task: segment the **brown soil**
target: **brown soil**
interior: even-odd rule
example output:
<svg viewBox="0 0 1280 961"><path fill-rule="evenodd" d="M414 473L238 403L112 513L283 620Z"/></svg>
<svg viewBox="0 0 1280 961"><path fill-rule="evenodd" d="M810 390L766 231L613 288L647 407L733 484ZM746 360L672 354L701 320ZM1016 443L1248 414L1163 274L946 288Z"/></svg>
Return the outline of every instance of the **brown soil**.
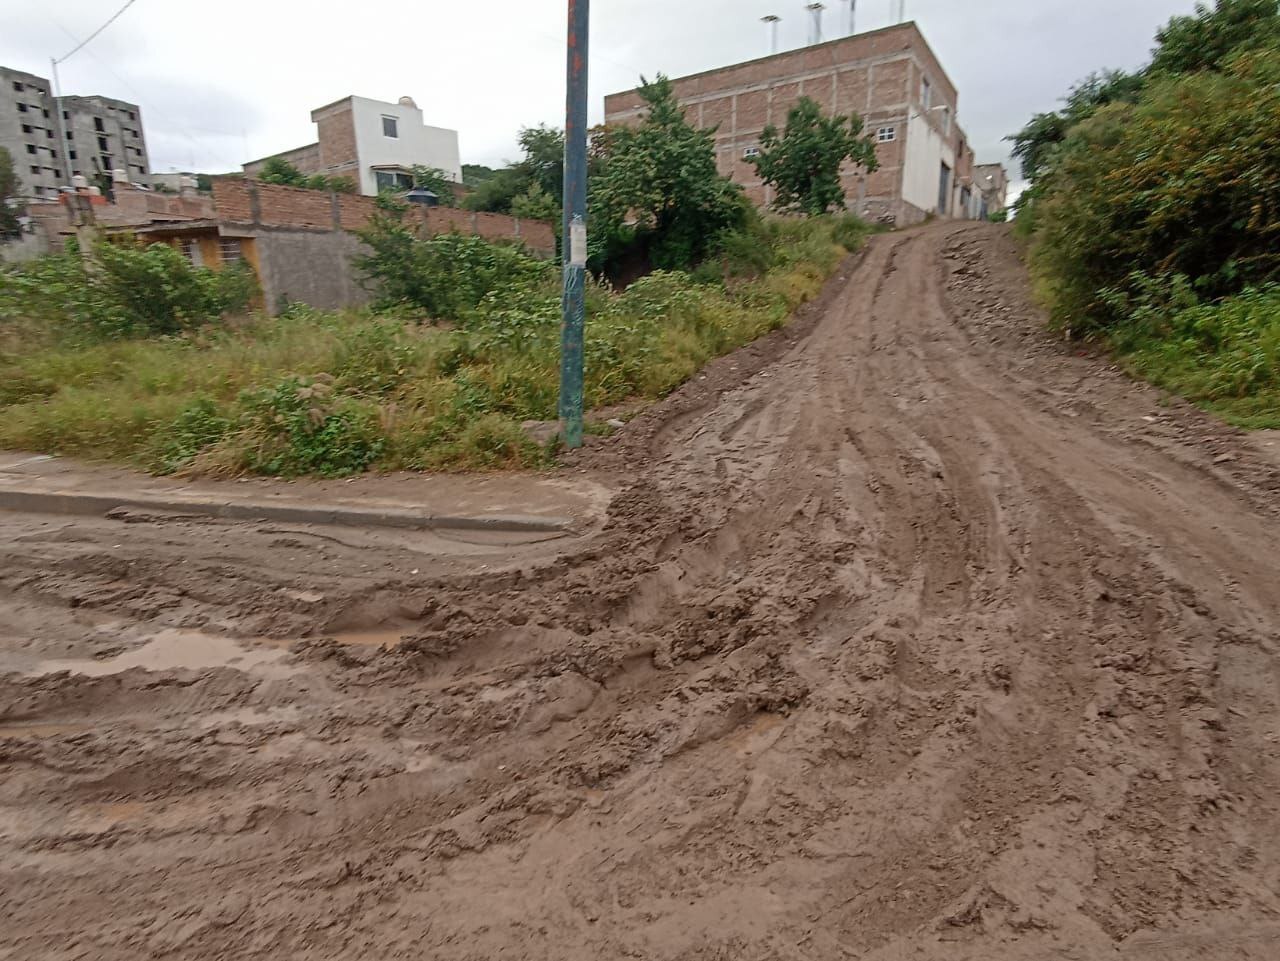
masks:
<svg viewBox="0 0 1280 961"><path fill-rule="evenodd" d="M1137 959L1143 961L1280 958L1280 469L1250 440L1044 333L1008 233L992 226L943 225L878 238L797 324L731 357L573 465L621 486L602 528L571 542L450 546L369 532L276 532L253 525L145 518L137 523L0 518L0 634L10 669L0 682L0 958L665 959L676 961ZM69 658L109 665L85 674Z"/></svg>

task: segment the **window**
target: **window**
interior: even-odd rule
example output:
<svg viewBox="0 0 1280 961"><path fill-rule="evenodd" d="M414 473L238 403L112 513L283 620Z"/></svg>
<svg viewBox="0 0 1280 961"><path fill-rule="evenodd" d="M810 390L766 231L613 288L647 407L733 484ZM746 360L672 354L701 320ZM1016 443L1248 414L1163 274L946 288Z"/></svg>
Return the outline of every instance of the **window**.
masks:
<svg viewBox="0 0 1280 961"><path fill-rule="evenodd" d="M54 139L54 133L52 129L46 130L46 135L47 139Z"/></svg>
<svg viewBox="0 0 1280 961"><path fill-rule="evenodd" d="M13 87L14 91L18 92L22 92L24 88L22 83L18 81L13 81Z"/></svg>
<svg viewBox="0 0 1280 961"><path fill-rule="evenodd" d="M105 128L103 120L99 117L94 117L94 129L99 132L104 132Z"/></svg>
<svg viewBox="0 0 1280 961"><path fill-rule="evenodd" d="M382 118L382 128L384 136L390 138L398 138L398 121L396 117L388 116L383 115Z"/></svg>
<svg viewBox="0 0 1280 961"><path fill-rule="evenodd" d="M65 134L66 140L73 140L73 132L69 130Z"/></svg>
<svg viewBox="0 0 1280 961"><path fill-rule="evenodd" d="M130 121L136 120L136 116L134 111L128 111L127 116Z"/></svg>
<svg viewBox="0 0 1280 961"><path fill-rule="evenodd" d="M101 155L101 162L102 170L108 172L112 171L114 168L113 159L108 155Z"/></svg>
<svg viewBox="0 0 1280 961"><path fill-rule="evenodd" d="M48 109L43 109L43 116L47 119L50 115Z"/></svg>
<svg viewBox="0 0 1280 961"><path fill-rule="evenodd" d="M99 150L106 151L110 149L108 141L106 137L97 137Z"/></svg>
<svg viewBox="0 0 1280 961"><path fill-rule="evenodd" d="M32 144L26 144L26 150L28 154L35 155L37 152L37 147Z"/></svg>
<svg viewBox="0 0 1280 961"><path fill-rule="evenodd" d="M29 134L33 133L34 129L30 124L22 124L21 127L22 133Z"/></svg>
<svg viewBox="0 0 1280 961"><path fill-rule="evenodd" d="M28 112L28 106L24 103L19 102L16 105L18 112L24 113Z"/></svg>
<svg viewBox="0 0 1280 961"><path fill-rule="evenodd" d="M743 152L743 158L748 159L760 156L761 152L759 146L747 146Z"/></svg>
<svg viewBox="0 0 1280 961"><path fill-rule="evenodd" d="M921 98L923 109L927 112L932 106L932 87L928 78L922 79Z"/></svg>
<svg viewBox="0 0 1280 961"><path fill-rule="evenodd" d="M896 141L896 127L892 126L883 126L878 129L877 134L877 142L884 143Z"/></svg>
<svg viewBox="0 0 1280 961"><path fill-rule="evenodd" d="M62 110L63 120L70 120L70 113L66 110Z"/></svg>
<svg viewBox="0 0 1280 961"><path fill-rule="evenodd" d="M243 260L242 240L238 238L221 238L219 244L220 257L223 263L234 263Z"/></svg>
<svg viewBox="0 0 1280 961"><path fill-rule="evenodd" d="M185 239L180 242L182 251L184 255L193 266L198 267L203 266L203 260L199 245L193 240L189 239Z"/></svg>
<svg viewBox="0 0 1280 961"><path fill-rule="evenodd" d="M39 175L41 172L41 168L37 165L31 165L30 172L35 175Z"/></svg>
<svg viewBox="0 0 1280 961"><path fill-rule="evenodd" d="M68 154L69 160L77 160L77 153L75 150L71 150Z"/></svg>
<svg viewBox="0 0 1280 961"><path fill-rule="evenodd" d="M403 172L380 170L375 172L376 187L379 192L386 190L394 191L403 190L409 190L413 188L413 180L412 176Z"/></svg>

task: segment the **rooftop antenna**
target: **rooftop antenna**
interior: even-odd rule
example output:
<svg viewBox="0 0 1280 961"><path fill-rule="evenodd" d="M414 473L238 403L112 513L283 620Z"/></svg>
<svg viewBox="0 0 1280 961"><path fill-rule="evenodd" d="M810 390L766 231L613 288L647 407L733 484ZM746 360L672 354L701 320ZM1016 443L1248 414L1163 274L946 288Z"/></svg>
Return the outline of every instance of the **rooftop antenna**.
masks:
<svg viewBox="0 0 1280 961"><path fill-rule="evenodd" d="M771 54L776 54L778 51L778 25L781 20L779 16L770 14L761 18L761 21L766 24L769 29L770 35Z"/></svg>
<svg viewBox="0 0 1280 961"><path fill-rule="evenodd" d="M849 0L848 36L853 36L856 32L856 20L857 0Z"/></svg>
<svg viewBox="0 0 1280 961"><path fill-rule="evenodd" d="M810 34L810 44L814 45L822 43L822 12L825 8L825 4L818 2L812 2L806 5L805 9L811 13L812 18Z"/></svg>
<svg viewBox="0 0 1280 961"><path fill-rule="evenodd" d="M905 21L906 17L905 10L906 0L891 0L891 18L894 23L901 23Z"/></svg>

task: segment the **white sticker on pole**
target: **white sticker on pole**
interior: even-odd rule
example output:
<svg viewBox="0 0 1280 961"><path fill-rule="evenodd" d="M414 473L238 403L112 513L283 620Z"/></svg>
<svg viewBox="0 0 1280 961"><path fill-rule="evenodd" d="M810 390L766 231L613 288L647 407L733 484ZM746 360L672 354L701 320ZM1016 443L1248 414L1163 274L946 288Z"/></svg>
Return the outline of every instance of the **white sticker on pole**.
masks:
<svg viewBox="0 0 1280 961"><path fill-rule="evenodd" d="M588 259L587 250L587 231L586 224L580 220L575 220L570 226L570 266L585 268Z"/></svg>

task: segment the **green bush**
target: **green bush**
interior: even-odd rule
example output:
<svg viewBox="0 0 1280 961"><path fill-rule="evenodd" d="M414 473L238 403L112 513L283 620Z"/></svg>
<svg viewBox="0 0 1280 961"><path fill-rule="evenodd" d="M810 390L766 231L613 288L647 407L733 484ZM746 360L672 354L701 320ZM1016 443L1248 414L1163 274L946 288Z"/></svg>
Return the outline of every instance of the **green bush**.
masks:
<svg viewBox="0 0 1280 961"><path fill-rule="evenodd" d="M381 209L359 235L370 251L356 259L356 265L376 294L379 307L404 306L419 308L438 320L460 320L475 310L491 291L521 288L540 283L553 283L558 271L553 264L533 258L516 247L492 244L478 237L454 233L423 237L415 224L406 222L407 206L382 198Z"/></svg>
<svg viewBox="0 0 1280 961"><path fill-rule="evenodd" d="M135 335L175 334L216 320L225 313L245 309L258 292L252 269L242 264L218 271L192 266L179 250L164 244L136 245L126 242L96 244L88 264L73 246L65 254L45 256L27 264L0 270L0 320L20 318L42 320L48 330L56 329L63 336L121 337Z"/></svg>
<svg viewBox="0 0 1280 961"><path fill-rule="evenodd" d="M1133 277L1130 286L1138 291L1116 307L1125 311L1128 321L1114 332L1112 339L1133 371L1206 407L1239 426L1280 428L1280 284L1247 289L1241 294L1214 302L1200 302L1186 277L1165 278Z"/></svg>
<svg viewBox="0 0 1280 961"><path fill-rule="evenodd" d="M331 378L321 376L316 378L287 378L276 385L247 393L240 399L244 412L240 426L249 439L244 455L244 468L256 473L283 476L311 475L336 476L360 472L376 460L385 446L379 427L376 408L353 397L334 392Z"/></svg>
<svg viewBox="0 0 1280 961"><path fill-rule="evenodd" d="M1112 104L1075 128L1059 150L1055 164L1045 178L1038 216L1042 225L1034 252L1036 264L1050 280L1057 322L1079 333L1112 328L1125 318L1113 308L1127 292L1133 275L1184 274L1202 298L1213 299L1280 277L1280 155L1273 133L1280 128L1280 50L1239 57L1227 72L1152 80L1138 104Z"/></svg>

